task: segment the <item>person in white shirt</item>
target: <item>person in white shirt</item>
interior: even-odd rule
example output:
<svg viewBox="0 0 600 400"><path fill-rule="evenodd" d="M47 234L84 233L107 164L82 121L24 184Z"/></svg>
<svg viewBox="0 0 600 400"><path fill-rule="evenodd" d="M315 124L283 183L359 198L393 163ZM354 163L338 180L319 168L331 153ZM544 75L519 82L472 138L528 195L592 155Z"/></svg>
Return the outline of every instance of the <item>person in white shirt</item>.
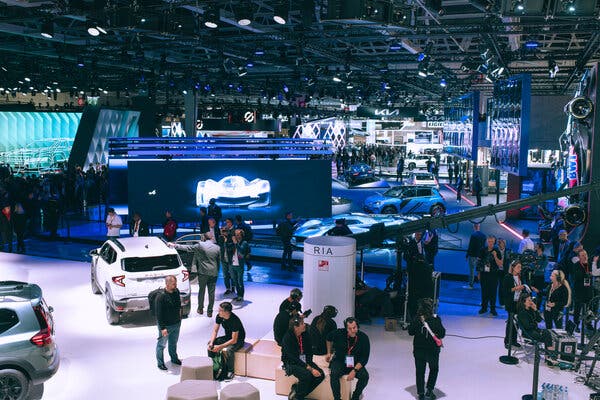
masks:
<svg viewBox="0 0 600 400"><path fill-rule="evenodd" d="M120 229L123 225L121 217L115 212L114 208L108 208L107 212L108 212L106 219L107 235L108 239L117 238L120 236Z"/></svg>
<svg viewBox="0 0 600 400"><path fill-rule="evenodd" d="M533 242L529 237L530 233L529 230L525 229L522 232L523 239L520 241L518 249L518 254L523 254L524 250L529 250L533 251L535 247Z"/></svg>

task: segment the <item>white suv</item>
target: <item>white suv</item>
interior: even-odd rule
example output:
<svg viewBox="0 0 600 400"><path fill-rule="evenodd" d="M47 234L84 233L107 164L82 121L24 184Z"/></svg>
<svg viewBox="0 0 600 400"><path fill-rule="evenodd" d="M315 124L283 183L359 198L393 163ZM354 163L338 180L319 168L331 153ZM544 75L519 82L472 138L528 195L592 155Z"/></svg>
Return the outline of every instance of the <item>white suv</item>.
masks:
<svg viewBox="0 0 600 400"><path fill-rule="evenodd" d="M91 286L94 294L104 293L107 320L112 325L118 324L123 312L149 310L148 294L154 290L165 286L165 276L174 275L177 279L177 286L181 294L182 314L185 319L189 315L191 306L190 300L191 292L189 278L189 272L183 264L176 250L171 248L160 237L149 237L136 237L115 239L106 241L100 249L91 250Z"/></svg>
<svg viewBox="0 0 600 400"><path fill-rule="evenodd" d="M410 171L417 169L425 169L429 160L435 160L432 156L424 154L417 154L411 157L406 157L404 163L406 168Z"/></svg>

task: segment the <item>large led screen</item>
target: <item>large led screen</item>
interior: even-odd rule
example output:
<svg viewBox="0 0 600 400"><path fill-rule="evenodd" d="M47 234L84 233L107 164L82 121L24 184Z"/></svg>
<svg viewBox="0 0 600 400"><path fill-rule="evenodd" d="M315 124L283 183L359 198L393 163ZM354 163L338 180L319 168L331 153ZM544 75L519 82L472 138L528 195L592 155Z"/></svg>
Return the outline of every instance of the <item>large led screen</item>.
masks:
<svg viewBox="0 0 600 400"><path fill-rule="evenodd" d="M224 217L240 214L245 219L268 221L281 219L286 211L293 211L297 217L327 217L331 215L331 168L330 161L322 160L268 160L172 161L128 161L127 178L129 214L139 210L149 223L160 223L164 218L164 210L172 210L177 221L198 221L200 206L208 206L209 201L214 198L223 211Z"/></svg>

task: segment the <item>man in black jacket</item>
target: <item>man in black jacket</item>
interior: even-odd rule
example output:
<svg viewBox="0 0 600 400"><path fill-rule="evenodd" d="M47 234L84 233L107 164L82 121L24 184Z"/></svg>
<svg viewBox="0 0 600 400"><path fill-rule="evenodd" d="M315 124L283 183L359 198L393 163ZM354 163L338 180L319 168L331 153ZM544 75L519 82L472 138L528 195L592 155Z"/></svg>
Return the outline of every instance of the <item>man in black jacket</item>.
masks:
<svg viewBox="0 0 600 400"><path fill-rule="evenodd" d="M344 328L330 332L327 338L327 352L326 359L330 364L330 382L333 394L334 400L341 400L340 387L340 378L347 373L347 380L350 381L357 377L358 381L355 390L352 395L352 400L359 400L361 395L369 380L369 374L365 367L368 361L370 353L370 344L368 336L359 330L358 322L352 317L348 317L344 322Z"/></svg>
<svg viewBox="0 0 600 400"><path fill-rule="evenodd" d="M467 251L466 256L469 266L469 288L473 289L475 273L480 254L485 245L486 237L480 230L480 224L476 223L477 224L473 224L473 233L471 234Z"/></svg>
<svg viewBox="0 0 600 400"><path fill-rule="evenodd" d="M241 321L237 315L232 312L232 304L229 302L222 302L219 306L218 315L216 319L211 338L208 344L208 356L213 358L215 354L221 352L225 360L227 368L227 380L233 379L234 373L234 356L235 352L244 346L245 334L245 330ZM225 329L225 336L216 337L221 326Z"/></svg>
<svg viewBox="0 0 600 400"><path fill-rule="evenodd" d="M324 380L324 372L313 361L312 346L310 336L306 331L306 324L301 316L296 315L290 322L289 328L285 334L282 341L282 354L281 358L287 375L293 375L300 381L292 386L288 399L295 400L302 400L316 388Z"/></svg>
<svg viewBox="0 0 600 400"><path fill-rule="evenodd" d="M180 293L177 287L177 281L175 276L170 275L165 278L165 290L156 297L155 302L155 306L159 336L157 340L156 353L158 368L162 370L167 370L164 361L164 348L168 340L168 350L172 364L181 365L181 362L177 354L177 345L181 323L181 306Z"/></svg>
<svg viewBox="0 0 600 400"><path fill-rule="evenodd" d="M292 257L293 249L291 244L291 240L293 235L294 225L292 212L287 212L285 215L285 220L280 223L279 224L276 229L276 233L280 238L282 242L283 248L281 263L281 269L286 270L295 271L292 261Z"/></svg>
<svg viewBox="0 0 600 400"><path fill-rule="evenodd" d="M445 329L440 318L433 314L433 300L430 298L424 298L419 301L417 312L408 329L409 335L414 336L413 345L413 353L415 360L417 393L419 400L423 400L427 397L430 400L435 399L434 389L436 384L439 368L439 362L440 346L434 339L431 334L432 331L438 339L442 339L445 335ZM427 392L425 392L425 370L428 363L430 371L427 383ZM431 331L427 330L425 323Z"/></svg>
<svg viewBox="0 0 600 400"><path fill-rule="evenodd" d="M147 223L141 218L141 214L139 212L135 212L129 225L129 230L130 236L135 237L142 237L149 236L149 228Z"/></svg>
<svg viewBox="0 0 600 400"><path fill-rule="evenodd" d="M274 338L278 345L282 347L282 341L286 333L289 329L290 320L293 318L298 317L301 310L301 307L300 303L294 301L289 305L287 309L280 311L275 318L273 325Z"/></svg>
<svg viewBox="0 0 600 400"><path fill-rule="evenodd" d="M502 257L498 249L495 245L496 239L492 234L487 237L487 246L481 251L478 264L477 266L478 274L481 284L481 296L482 300L481 307L479 314L487 312L488 302L490 307L490 312L493 316L497 316L496 306L498 270L502 263Z"/></svg>

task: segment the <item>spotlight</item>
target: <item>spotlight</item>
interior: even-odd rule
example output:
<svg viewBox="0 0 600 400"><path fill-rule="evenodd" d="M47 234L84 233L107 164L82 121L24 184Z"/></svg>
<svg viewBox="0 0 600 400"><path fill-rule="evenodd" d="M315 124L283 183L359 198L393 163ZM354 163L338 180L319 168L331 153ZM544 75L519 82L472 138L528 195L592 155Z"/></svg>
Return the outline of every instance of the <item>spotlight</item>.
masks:
<svg viewBox="0 0 600 400"><path fill-rule="evenodd" d="M251 24L252 19L253 15L252 8L250 4L244 4L240 3L234 13L235 13L236 19L239 25L242 26L246 26Z"/></svg>
<svg viewBox="0 0 600 400"><path fill-rule="evenodd" d="M337 74L333 76L332 80L337 83L342 82L342 80L340 76L338 75L340 74Z"/></svg>
<svg viewBox="0 0 600 400"><path fill-rule="evenodd" d="M238 67L238 75L239 77L243 77L243 76L247 75L248 71L246 67L242 66Z"/></svg>
<svg viewBox="0 0 600 400"><path fill-rule="evenodd" d="M575 13L576 9L575 4L575 0L562 0L562 6L563 10L569 13Z"/></svg>
<svg viewBox="0 0 600 400"><path fill-rule="evenodd" d="M274 9L274 14L273 18L276 23L282 25L286 24L289 17L290 1L288 0L282 0L275 4Z"/></svg>
<svg viewBox="0 0 600 400"><path fill-rule="evenodd" d="M77 59L77 66L80 67L84 67L85 65L85 64L84 60L82 56L78 56Z"/></svg>
<svg viewBox="0 0 600 400"><path fill-rule="evenodd" d="M515 12L515 11L523 13L525 10L524 0L513 0L513 12Z"/></svg>
<svg viewBox="0 0 600 400"><path fill-rule="evenodd" d="M218 22L220 19L220 10L217 5L213 5L209 6L205 14L204 15L204 25L209 28L214 29L218 27Z"/></svg>
<svg viewBox="0 0 600 400"><path fill-rule="evenodd" d="M443 78L442 78L439 83L440 86L444 88L447 87L447 83L445 79Z"/></svg>
<svg viewBox="0 0 600 400"><path fill-rule="evenodd" d="M49 39L53 38L54 34L54 26L52 21L50 20L46 20L42 23L41 30L41 36L42 36Z"/></svg>
<svg viewBox="0 0 600 400"><path fill-rule="evenodd" d="M98 25L91 21L88 21L86 24L87 31L89 35L96 37L100 35L100 32L97 27L97 26Z"/></svg>
<svg viewBox="0 0 600 400"><path fill-rule="evenodd" d="M549 58L548 62L548 66L549 78L552 79L556 78L557 73L559 72L559 68L556 62L553 58Z"/></svg>
<svg viewBox="0 0 600 400"><path fill-rule="evenodd" d="M97 25L96 28L99 32L103 34L107 34L107 30L103 27L99 25Z"/></svg>
<svg viewBox="0 0 600 400"><path fill-rule="evenodd" d="M419 64L418 69L418 76L423 77L427 77L428 73L427 72L427 66L423 64Z"/></svg>

